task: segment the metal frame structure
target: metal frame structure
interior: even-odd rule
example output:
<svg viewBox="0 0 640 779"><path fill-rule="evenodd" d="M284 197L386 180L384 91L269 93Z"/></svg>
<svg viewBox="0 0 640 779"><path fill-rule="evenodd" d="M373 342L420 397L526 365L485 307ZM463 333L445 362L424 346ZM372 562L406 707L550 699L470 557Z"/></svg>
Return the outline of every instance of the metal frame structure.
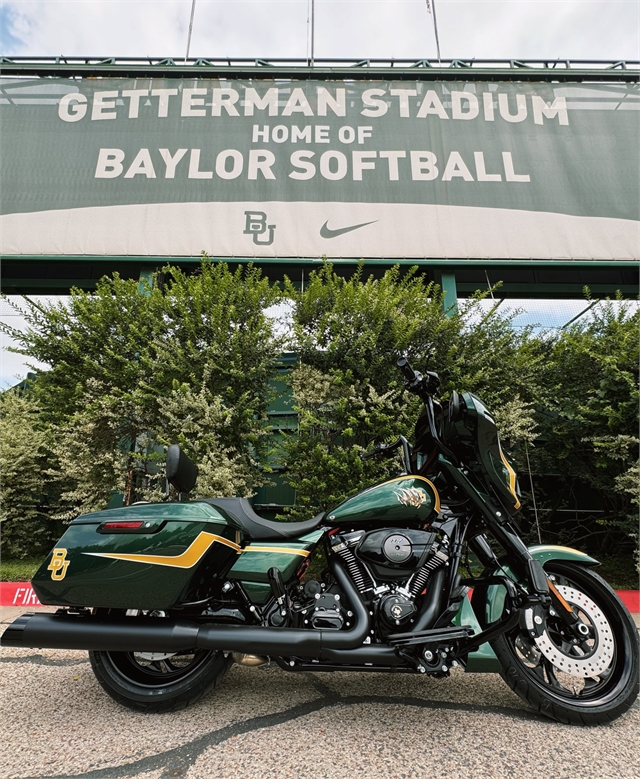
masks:
<svg viewBox="0 0 640 779"><path fill-rule="evenodd" d="M640 61L544 59L535 60L497 59L452 59L446 60L424 59L317 59L193 58L149 57L132 58L115 57L0 57L0 72L2 76L67 77L121 77L194 78L327 79L367 80L380 78L408 80L483 80L527 81L632 82L640 80Z"/></svg>
<svg viewBox="0 0 640 779"><path fill-rule="evenodd" d="M501 283L499 296L507 298L583 299L586 286L595 297L614 297L619 290L625 297L637 297L639 290L638 262L599 262L511 261L486 259L464 260L432 259L394 259L364 259L366 274L380 275L386 268L396 265L405 267L418 266L427 277L442 286L449 300L468 297L477 290L487 288L487 276L490 284ZM7 256L2 258L2 291L7 294L67 294L70 288L94 289L99 278L117 270L122 278L149 279L153 272L171 263L187 270L199 265L200 257L100 256ZM285 274L295 283L302 283L307 274L321 265L322 258L261 258L211 257L211 261L224 261L234 265L252 262L261 266L265 275L274 280L281 280ZM338 273L349 274L355 270L359 259L331 259Z"/></svg>

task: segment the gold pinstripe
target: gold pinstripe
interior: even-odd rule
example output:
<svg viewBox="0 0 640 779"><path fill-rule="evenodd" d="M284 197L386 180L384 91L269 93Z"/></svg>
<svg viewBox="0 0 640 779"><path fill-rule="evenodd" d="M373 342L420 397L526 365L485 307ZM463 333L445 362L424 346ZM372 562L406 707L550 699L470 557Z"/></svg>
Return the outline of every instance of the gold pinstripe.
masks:
<svg viewBox="0 0 640 779"><path fill-rule="evenodd" d="M531 548L538 552L543 550L554 551L561 550L578 554L585 556L590 556L585 553L579 550L572 548L564 546L554 545L537 545Z"/></svg>
<svg viewBox="0 0 640 779"><path fill-rule="evenodd" d="M217 542L232 548L238 553L242 551L240 546L223 537L202 531L187 549L180 554L171 556L167 555L134 554L118 553L97 553L83 552L83 554L118 560L181 568L191 568L201 559L213 543Z"/></svg>
<svg viewBox="0 0 640 779"><path fill-rule="evenodd" d="M271 547L250 545L242 550L243 553L254 552L299 555L299 556L308 557L310 552L305 550L301 550L283 547Z"/></svg>
<svg viewBox="0 0 640 779"><path fill-rule="evenodd" d="M500 443L498 443L499 451L501 459L507 470L509 474L509 490L512 494L515 500L515 504L514 508L519 509L521 505L516 492L516 479L517 477L515 472L506 459L501 448Z"/></svg>

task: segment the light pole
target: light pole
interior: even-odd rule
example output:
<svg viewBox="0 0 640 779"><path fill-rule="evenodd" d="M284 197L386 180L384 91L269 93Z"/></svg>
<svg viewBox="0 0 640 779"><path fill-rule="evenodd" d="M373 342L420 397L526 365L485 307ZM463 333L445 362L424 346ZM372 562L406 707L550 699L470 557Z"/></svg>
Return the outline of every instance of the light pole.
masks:
<svg viewBox="0 0 640 779"><path fill-rule="evenodd" d="M196 0L192 0L191 12L189 25L187 45L185 59L184 61L186 65L189 55L192 33L194 17L196 2Z"/></svg>
<svg viewBox="0 0 640 779"><path fill-rule="evenodd" d="M432 16L437 50L438 63L440 64L441 58L439 41L437 23L436 11L435 4L435 0L426 0L427 10Z"/></svg>

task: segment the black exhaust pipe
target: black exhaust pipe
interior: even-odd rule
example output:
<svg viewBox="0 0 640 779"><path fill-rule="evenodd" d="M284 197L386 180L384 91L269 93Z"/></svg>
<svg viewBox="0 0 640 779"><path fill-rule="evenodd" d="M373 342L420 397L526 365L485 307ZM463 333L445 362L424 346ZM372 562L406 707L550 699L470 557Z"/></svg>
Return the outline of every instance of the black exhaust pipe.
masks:
<svg viewBox="0 0 640 779"><path fill-rule="evenodd" d="M0 645L6 647L68 649L73 650L134 651L179 651L195 647L199 628L195 622L175 622L158 618L126 618L106 620L89 615L49 614L28 613L21 616L8 627L0 639Z"/></svg>
<svg viewBox="0 0 640 779"><path fill-rule="evenodd" d="M234 625L229 626L205 625L185 621L175 622L160 618L105 620L91 615L81 616L62 614L25 614L11 624L0 639L0 645L25 648L43 648L109 651L179 651L193 648L212 649L251 654L285 656L293 655L317 659L323 658L328 650L349 650L360 646L369 634L369 615L357 591L338 560L334 558L331 562L332 573L351 605L354 615L354 627L347 631L315 630Z"/></svg>

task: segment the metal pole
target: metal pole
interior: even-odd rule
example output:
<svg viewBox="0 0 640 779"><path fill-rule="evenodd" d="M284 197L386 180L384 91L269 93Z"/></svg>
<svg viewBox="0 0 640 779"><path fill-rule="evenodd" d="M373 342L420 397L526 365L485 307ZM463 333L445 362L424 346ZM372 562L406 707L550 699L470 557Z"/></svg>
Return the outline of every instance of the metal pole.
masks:
<svg viewBox="0 0 640 779"><path fill-rule="evenodd" d="M192 4L191 11L189 28L188 33L188 38L186 52L184 63L186 64L189 56L190 46L191 41L195 10L196 0L192 0Z"/></svg>
<svg viewBox="0 0 640 779"><path fill-rule="evenodd" d="M314 65L314 60L315 26L315 0L311 0L311 67L315 66Z"/></svg>
<svg viewBox="0 0 640 779"><path fill-rule="evenodd" d="M439 41L436 12L435 4L435 0L426 0L427 6L427 10L432 13L434 30L437 50L438 64L440 64L441 60L440 48Z"/></svg>
<svg viewBox="0 0 640 779"><path fill-rule="evenodd" d="M535 518L539 542L542 545L541 533L539 521L538 512L535 496L532 474L527 442L525 438L525 450L530 480L532 498Z"/></svg>

